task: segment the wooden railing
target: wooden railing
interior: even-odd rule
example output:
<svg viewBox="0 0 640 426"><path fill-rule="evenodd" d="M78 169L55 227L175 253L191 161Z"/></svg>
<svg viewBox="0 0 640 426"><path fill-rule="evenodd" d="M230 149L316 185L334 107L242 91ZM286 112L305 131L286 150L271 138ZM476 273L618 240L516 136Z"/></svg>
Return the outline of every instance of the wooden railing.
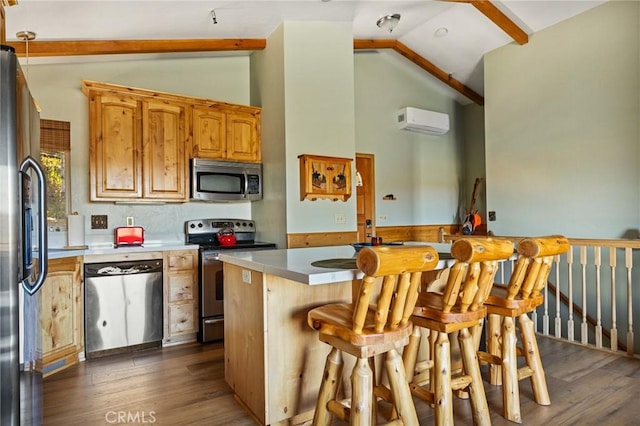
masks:
<svg viewBox="0 0 640 426"><path fill-rule="evenodd" d="M640 356L640 341L634 341L634 325L640 321L640 240L614 240L574 239L570 238L571 247L567 253L555 257L548 284L544 292L546 301L531 315L538 333L580 344L618 352L625 352L631 356ZM504 264L500 276L500 280L508 281L513 263ZM521 237L505 237L517 242Z"/></svg>

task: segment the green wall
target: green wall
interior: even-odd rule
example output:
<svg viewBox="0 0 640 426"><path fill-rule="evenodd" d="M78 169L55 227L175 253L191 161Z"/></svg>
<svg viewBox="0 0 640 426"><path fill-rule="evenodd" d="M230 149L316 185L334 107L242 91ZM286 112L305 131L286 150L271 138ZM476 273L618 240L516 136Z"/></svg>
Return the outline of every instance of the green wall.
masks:
<svg viewBox="0 0 640 426"><path fill-rule="evenodd" d="M458 191L470 193L469 183L465 181L462 151L464 111L434 78L396 53L389 51L354 53L349 24L284 22L269 38L267 48L250 56L196 57L188 55L141 55L71 58L73 62L51 63L32 61L28 71L30 86L42 108L42 118L71 121L72 210L85 215L108 214L110 230L91 230L85 225L92 241L111 241L113 227L124 225L126 216L133 216L138 224L144 226L150 237L181 239L185 220L211 217L254 218L258 223L258 238L284 245L286 233L340 231L356 231L355 195L347 203L327 201L299 201L298 155L305 153L354 158L356 152L375 154L376 161L376 202L379 226L448 223L455 222L460 208L468 204L468 193L461 198ZM115 205L111 203L88 203L88 100L80 91L82 79L93 80L262 107L263 160L265 175L265 198L262 202L222 204L196 203L157 205ZM396 111L406 105L449 113L452 131L442 137L398 130L396 122ZM347 224L334 224L335 213L346 214ZM391 192L397 201L382 201L382 197Z"/></svg>
<svg viewBox="0 0 640 426"><path fill-rule="evenodd" d="M639 179L640 55L640 2L608 2L585 13L535 34L527 45L512 44L489 53L485 59L487 209L496 211L497 221L489 224L498 235L526 235L560 233L573 237L602 238L637 237L640 202Z"/></svg>
<svg viewBox="0 0 640 426"><path fill-rule="evenodd" d="M460 205L459 192L463 183L462 147L463 139L462 107L441 90L442 86L424 71L394 52L382 50L355 53L356 147L357 152L375 154L376 190L375 200L378 226L418 225L425 224L447 224L455 222ZM446 135L428 135L399 129L397 123L397 110L408 106L447 113L450 117L451 129ZM397 201L388 201L381 199L388 194L393 194ZM462 206L468 205L468 199Z"/></svg>

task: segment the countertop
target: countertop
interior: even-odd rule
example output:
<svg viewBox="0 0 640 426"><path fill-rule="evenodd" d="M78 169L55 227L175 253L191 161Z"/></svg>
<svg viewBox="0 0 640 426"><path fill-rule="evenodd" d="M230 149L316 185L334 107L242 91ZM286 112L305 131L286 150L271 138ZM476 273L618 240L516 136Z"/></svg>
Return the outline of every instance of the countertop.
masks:
<svg viewBox="0 0 640 426"><path fill-rule="evenodd" d="M325 284L352 280L362 278L362 273L356 269L344 269L317 267L310 265L314 262L329 259L344 259L356 257L356 251L351 245L343 246L316 247L308 248L284 249L258 251L220 253L220 260L227 263L252 270L273 275L310 285ZM440 252L449 253L451 244L447 243L422 243L406 242L405 245L430 245Z"/></svg>
<svg viewBox="0 0 640 426"><path fill-rule="evenodd" d="M48 248L48 259L56 259L76 256L99 255L151 252L162 251L185 250L196 250L200 247L198 245L173 242L171 243L160 243L144 244L143 246L131 247L122 247L116 248L111 245L104 245L90 246L86 249L64 248Z"/></svg>

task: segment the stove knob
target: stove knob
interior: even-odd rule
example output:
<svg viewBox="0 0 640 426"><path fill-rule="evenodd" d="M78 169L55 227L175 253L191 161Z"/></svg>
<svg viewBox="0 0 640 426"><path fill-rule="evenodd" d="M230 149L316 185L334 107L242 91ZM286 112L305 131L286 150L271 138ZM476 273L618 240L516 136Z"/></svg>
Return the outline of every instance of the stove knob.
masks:
<svg viewBox="0 0 640 426"><path fill-rule="evenodd" d="M193 229L194 227L195 229L195 224L192 223L188 226Z"/></svg>
<svg viewBox="0 0 640 426"><path fill-rule="evenodd" d="M248 225L249 227L253 227L254 225L251 221Z"/></svg>
<svg viewBox="0 0 640 426"><path fill-rule="evenodd" d="M200 228L204 227L203 226L203 224L202 223L198 223L197 227L198 226Z"/></svg>

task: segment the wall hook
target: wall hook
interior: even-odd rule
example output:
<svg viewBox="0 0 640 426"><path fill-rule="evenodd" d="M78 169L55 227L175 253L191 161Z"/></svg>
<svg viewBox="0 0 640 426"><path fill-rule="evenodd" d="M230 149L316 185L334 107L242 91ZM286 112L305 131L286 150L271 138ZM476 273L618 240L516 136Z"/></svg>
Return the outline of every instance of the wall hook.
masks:
<svg viewBox="0 0 640 426"><path fill-rule="evenodd" d="M217 24L218 23L215 11L213 8L211 11L211 15L213 24Z"/></svg>

